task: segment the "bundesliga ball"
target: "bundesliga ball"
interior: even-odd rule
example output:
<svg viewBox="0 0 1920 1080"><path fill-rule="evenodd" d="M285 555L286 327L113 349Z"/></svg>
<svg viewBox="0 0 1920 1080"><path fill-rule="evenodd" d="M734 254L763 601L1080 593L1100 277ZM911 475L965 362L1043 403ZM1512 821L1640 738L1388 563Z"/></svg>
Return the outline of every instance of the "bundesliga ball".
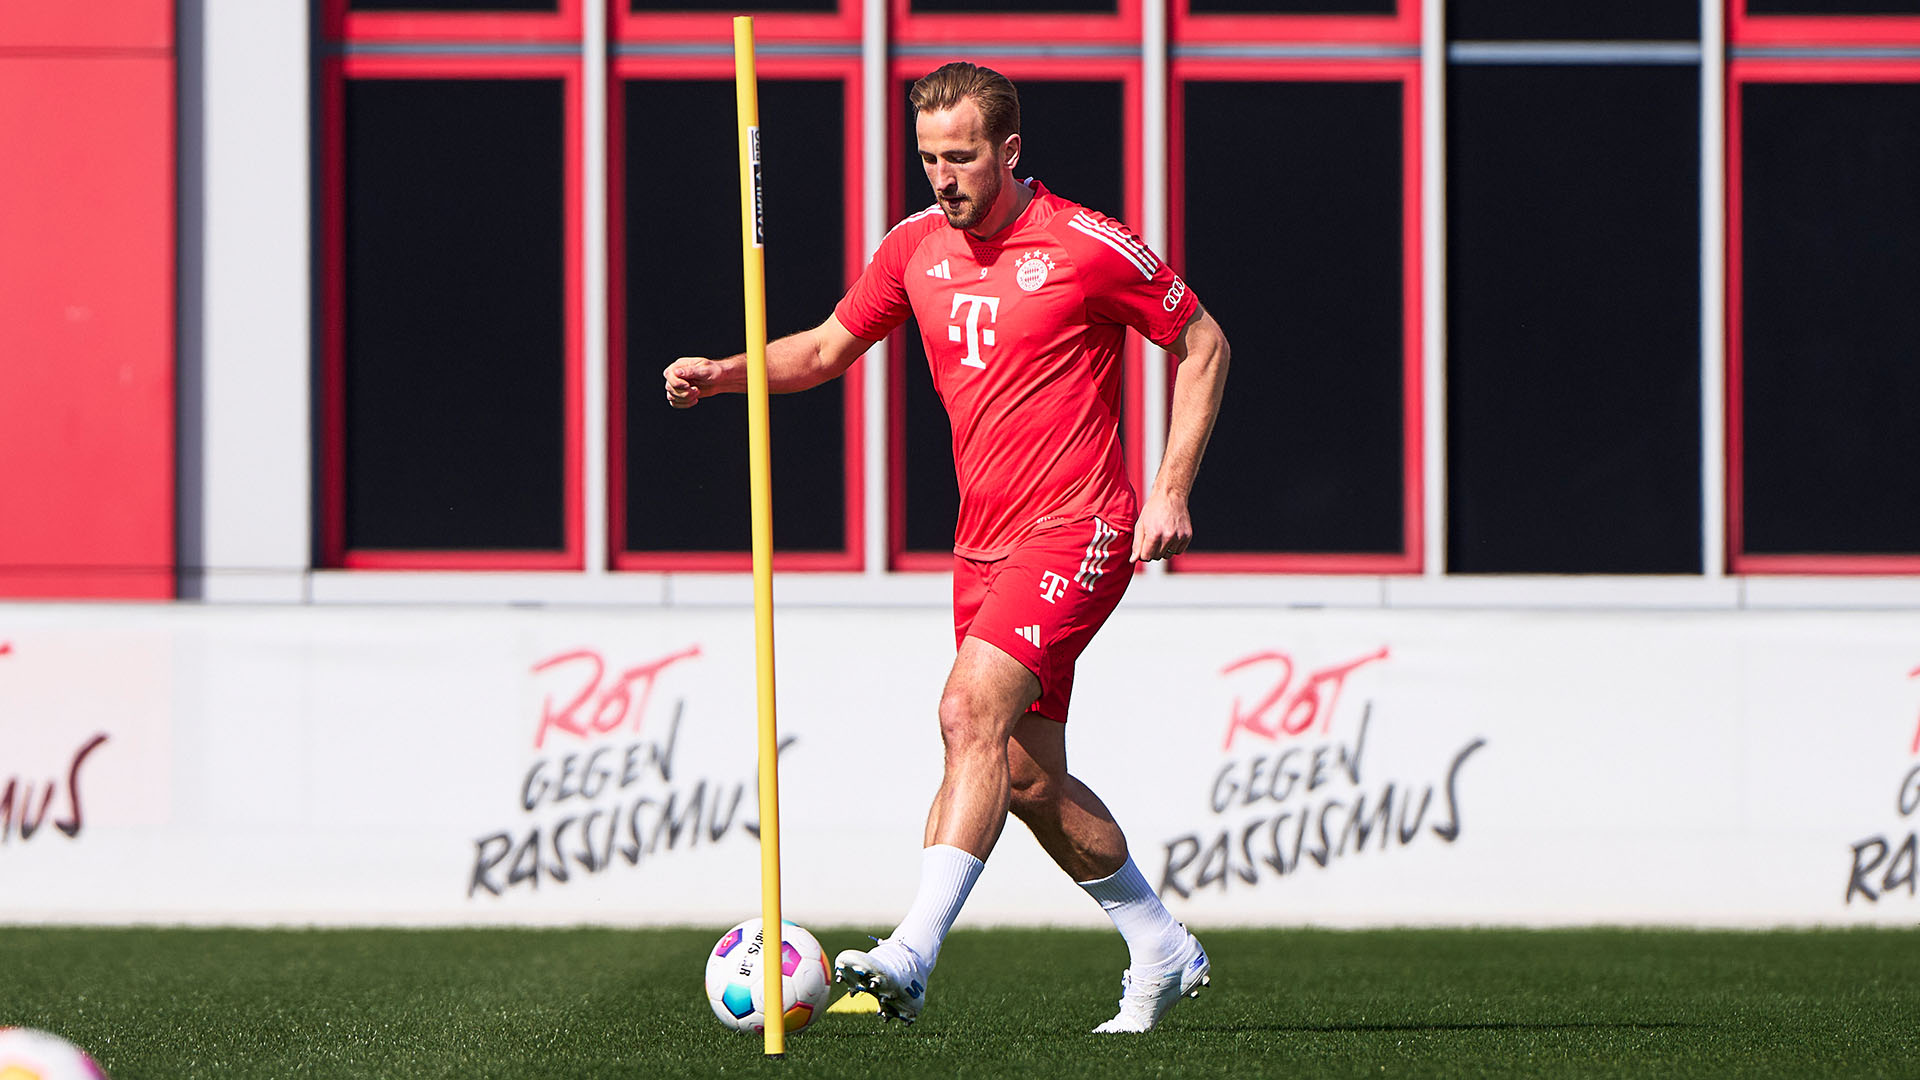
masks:
<svg viewBox="0 0 1920 1080"><path fill-rule="evenodd" d="M732 1030L756 1034L764 1032L764 979L760 963L764 949L761 918L754 918L736 925L720 939L708 957L705 973L705 986L709 1002L717 1018ZM783 920L783 940L780 951L785 1029L788 1034L804 1029L827 1006L831 991L830 965L820 944L807 930Z"/></svg>
<svg viewBox="0 0 1920 1080"><path fill-rule="evenodd" d="M106 1073L80 1048L55 1035L30 1028L0 1028L0 1080L106 1080Z"/></svg>

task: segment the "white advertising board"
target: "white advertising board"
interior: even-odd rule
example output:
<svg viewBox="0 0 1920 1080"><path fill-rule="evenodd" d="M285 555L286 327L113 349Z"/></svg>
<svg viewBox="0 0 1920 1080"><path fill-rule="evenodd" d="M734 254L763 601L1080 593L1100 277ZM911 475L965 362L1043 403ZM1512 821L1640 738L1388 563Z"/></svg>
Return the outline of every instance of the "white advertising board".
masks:
<svg viewBox="0 0 1920 1080"><path fill-rule="evenodd" d="M1917 917L1915 814L1920 792L1920 616L1903 613L1360 612L1123 608L1081 661L1068 740L1074 772L1098 790L1126 830L1137 862L1179 917L1199 925L1909 924ZM0 607L0 922L727 924L758 910L754 664L749 610ZM784 905L796 922L890 927L911 898L926 806L938 782L941 753L934 708L952 649L951 622L940 609L784 609L778 619ZM1102 924L1103 916L1011 823L962 922Z"/></svg>

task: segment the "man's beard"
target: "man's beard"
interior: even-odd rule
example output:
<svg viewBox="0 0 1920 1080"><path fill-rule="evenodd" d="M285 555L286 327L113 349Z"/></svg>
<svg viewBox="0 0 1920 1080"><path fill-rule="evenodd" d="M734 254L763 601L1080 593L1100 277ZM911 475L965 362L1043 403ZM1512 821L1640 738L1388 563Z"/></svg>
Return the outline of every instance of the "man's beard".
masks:
<svg viewBox="0 0 1920 1080"><path fill-rule="evenodd" d="M955 208L944 199L940 200L941 208L951 228L965 230L974 228L985 218L997 201L1002 189L1002 182L996 174L989 189L968 197L962 206Z"/></svg>

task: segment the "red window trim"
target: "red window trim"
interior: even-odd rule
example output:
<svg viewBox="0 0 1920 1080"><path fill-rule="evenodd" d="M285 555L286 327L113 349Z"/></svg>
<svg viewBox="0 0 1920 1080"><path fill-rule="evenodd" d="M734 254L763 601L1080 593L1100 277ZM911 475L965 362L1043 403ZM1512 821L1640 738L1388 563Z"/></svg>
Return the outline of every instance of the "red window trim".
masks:
<svg viewBox="0 0 1920 1080"><path fill-rule="evenodd" d="M351 56L327 58L322 75L325 98L322 157L323 247L323 394L322 561L325 566L358 569L425 570L578 570L584 568L582 509L583 372L581 205L582 107L580 62L577 57ZM564 238L566 324L563 488L564 548L558 551L495 551L348 549L345 541L344 238L344 81L359 78L559 78L565 86Z"/></svg>
<svg viewBox="0 0 1920 1080"><path fill-rule="evenodd" d="M700 12L662 12L632 13L629 0L607 0L612 4L608 30L616 43L672 42L732 42L732 14ZM739 13L753 16L756 45L773 40L817 41L842 40L858 44L862 35L862 14L860 0L839 0L835 13L790 13L753 11L749 2ZM771 58L757 54L756 63L762 70Z"/></svg>
<svg viewBox="0 0 1920 1080"><path fill-rule="evenodd" d="M993 13L969 14L913 14L910 0L889 0L889 30L895 43L964 43L971 59L973 53L992 51L993 45L975 45L981 42L1008 43L1012 40L1053 45L1130 42L1140 41L1142 25L1141 0L1117 0L1115 14L1015 14ZM937 60L924 66L921 74L942 62ZM1040 78L1046 76L1035 72L1027 77Z"/></svg>
<svg viewBox="0 0 1920 1080"><path fill-rule="evenodd" d="M608 450L610 558L616 570L731 572L751 569L751 551L627 551L626 546L626 313L625 309L624 100L620 84L631 79L731 79L735 73L731 54L708 57L618 57L610 66L608 184L608 308L609 402ZM849 283L864 265L862 177L863 128L861 58L761 56L755 61L759 79L831 79L843 82L843 96L844 253ZM843 401L844 443L844 550L779 552L773 556L776 571L856 572L864 568L864 367L858 363L839 380Z"/></svg>
<svg viewBox="0 0 1920 1080"><path fill-rule="evenodd" d="M1190 0L1173 0L1171 7L1171 38L1177 43L1239 43L1253 41L1301 43L1419 43L1421 39L1421 0L1398 0L1394 15L1315 15L1193 14Z"/></svg>
<svg viewBox="0 0 1920 1080"><path fill-rule="evenodd" d="M1140 63L1133 57L1093 57L1051 58L995 55L981 49L970 56L1014 80L1120 82L1123 125L1123 212L1126 223L1135 227L1142 218L1144 177ZM888 568L897 571L951 571L952 551L909 550L906 546L905 387L905 357L896 332L889 347L888 418ZM940 62L929 57L895 57L889 71L887 196L893 221L899 221L916 208L893 205L905 185L903 143L908 103L892 88L926 74ZM1128 470L1137 490L1143 491L1140 453L1142 430L1141 396L1143 348L1136 335L1129 334L1122 359L1124 440L1128 448Z"/></svg>
<svg viewBox="0 0 1920 1080"><path fill-rule="evenodd" d="M1402 550L1394 553L1238 552L1197 551L1174 557L1170 567L1177 572L1344 574L1413 574L1422 572L1424 527L1422 315L1422 166L1420 66L1417 58L1326 61L1238 61L1182 57L1171 63L1169 85L1169 142L1171 247L1176 265L1184 265L1185 251L1184 95L1189 81L1398 81L1403 89L1403 375L1402 394L1403 467ZM1175 364L1169 356L1168 379L1171 387Z"/></svg>
<svg viewBox="0 0 1920 1080"><path fill-rule="evenodd" d="M1902 15L1872 16L1847 16L1753 15L1748 13L1748 0L1729 0L1727 37L1734 45L1879 45L1920 44L1920 16Z"/></svg>
<svg viewBox="0 0 1920 1080"><path fill-rule="evenodd" d="M449 42L539 42L576 41L581 37L583 0L558 0L556 13L510 13L350 12L348 0L321 0L324 33L328 39L362 42L422 41Z"/></svg>
<svg viewBox="0 0 1920 1080"><path fill-rule="evenodd" d="M1920 60L1791 60L1735 58L1728 65L1726 151L1726 333L1725 428L1727 555L1729 572L1740 574L1801 574L1834 575L1910 574L1920 572L1920 554L1749 554L1744 551L1744 283L1742 217L1743 201L1743 91L1748 83L1821 82L1920 82Z"/></svg>

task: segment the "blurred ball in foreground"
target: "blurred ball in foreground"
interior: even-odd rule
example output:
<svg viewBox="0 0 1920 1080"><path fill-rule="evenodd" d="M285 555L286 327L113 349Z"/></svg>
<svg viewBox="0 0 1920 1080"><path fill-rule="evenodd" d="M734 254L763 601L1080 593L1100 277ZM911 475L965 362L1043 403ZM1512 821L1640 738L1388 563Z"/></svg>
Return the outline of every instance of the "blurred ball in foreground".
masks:
<svg viewBox="0 0 1920 1080"><path fill-rule="evenodd" d="M0 1080L106 1080L106 1073L80 1048L57 1036L33 1029L10 1027L0 1029Z"/></svg>

